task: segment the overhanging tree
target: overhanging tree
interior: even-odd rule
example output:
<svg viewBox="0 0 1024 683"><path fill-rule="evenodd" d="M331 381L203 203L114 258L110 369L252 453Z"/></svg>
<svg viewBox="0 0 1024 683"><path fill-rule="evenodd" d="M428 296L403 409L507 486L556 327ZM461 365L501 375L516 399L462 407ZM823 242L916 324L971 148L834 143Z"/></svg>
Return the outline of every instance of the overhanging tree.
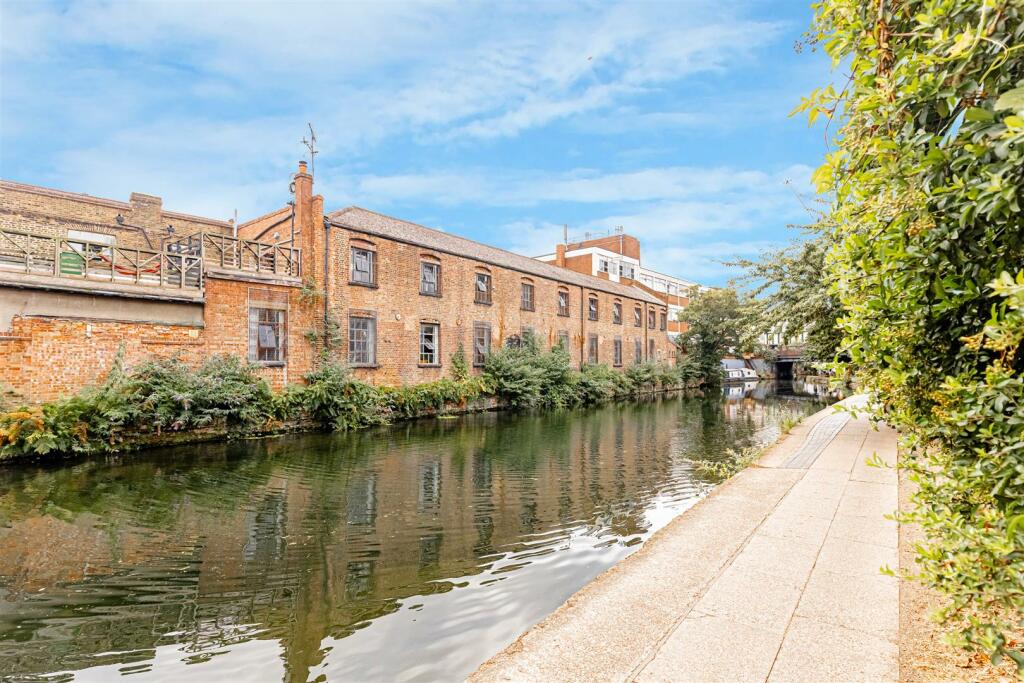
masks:
<svg viewBox="0 0 1024 683"><path fill-rule="evenodd" d="M835 243L826 266L844 310L839 322L857 377L873 395L876 414L900 428L904 439L903 461L919 484L912 518L922 524L928 538L918 556L923 579L949 596L943 615L959 644L988 652L996 662L1009 655L1024 673L1024 656L1008 635L1024 626L1024 411L1024 217L1024 3L1020 0L823 0L817 3L812 37L844 72L844 83L815 92L802 105L811 117L834 117L834 148L814 176L819 188L835 199L822 227Z"/></svg>
<svg viewBox="0 0 1024 683"><path fill-rule="evenodd" d="M742 259L730 264L745 268L746 274L739 281L754 284L745 313L743 331L746 344L751 344L761 335L782 330L793 336L803 334L806 338L804 357L812 361L830 362L835 360L841 340L837 324L837 318L841 309L837 298L828 285L825 272L825 258L830 246L827 235L819 234L812 238L781 249L763 253L758 260Z"/></svg>

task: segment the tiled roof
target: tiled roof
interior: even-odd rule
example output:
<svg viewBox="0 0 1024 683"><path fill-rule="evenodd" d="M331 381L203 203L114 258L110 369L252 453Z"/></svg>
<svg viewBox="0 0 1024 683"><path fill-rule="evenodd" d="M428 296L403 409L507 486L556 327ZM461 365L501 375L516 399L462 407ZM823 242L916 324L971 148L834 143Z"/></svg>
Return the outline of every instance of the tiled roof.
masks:
<svg viewBox="0 0 1024 683"><path fill-rule="evenodd" d="M529 257L493 247L445 232L391 217L358 207L349 207L329 214L331 223L370 234L452 254L564 283L663 306L664 302L637 288L624 285L542 262Z"/></svg>

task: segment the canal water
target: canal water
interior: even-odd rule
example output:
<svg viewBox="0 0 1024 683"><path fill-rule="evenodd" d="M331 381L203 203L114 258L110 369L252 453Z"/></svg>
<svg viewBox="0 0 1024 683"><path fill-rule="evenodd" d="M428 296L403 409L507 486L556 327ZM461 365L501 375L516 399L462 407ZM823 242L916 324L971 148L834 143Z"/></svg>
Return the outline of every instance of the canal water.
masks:
<svg viewBox="0 0 1024 683"><path fill-rule="evenodd" d="M0 469L0 677L17 680L148 681L277 681L460 680L596 576L638 548L648 536L699 500L712 486L694 477L689 459L719 459L725 449L771 442L783 418L817 412L828 400L814 392L762 383L728 387L715 397L676 398L541 415L486 414L418 422L347 434L313 434L174 449L50 468L11 466Z"/></svg>

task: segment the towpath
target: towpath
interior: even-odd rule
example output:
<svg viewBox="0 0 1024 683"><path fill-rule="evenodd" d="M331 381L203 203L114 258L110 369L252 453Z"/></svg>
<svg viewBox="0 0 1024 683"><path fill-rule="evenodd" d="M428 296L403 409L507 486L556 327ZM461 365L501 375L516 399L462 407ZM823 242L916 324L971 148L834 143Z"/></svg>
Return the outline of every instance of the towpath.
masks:
<svg viewBox="0 0 1024 683"><path fill-rule="evenodd" d="M870 467L864 462L875 454L891 465L896 459L896 432L883 426L876 430L866 418L829 408L807 419L764 455L757 464L738 474L649 540L642 549L583 588L550 616L480 668L471 681L894 681L898 679L899 580L881 573L881 566L898 567L898 525L884 517L897 509L898 484L895 469ZM843 404L856 407L863 400L856 396Z"/></svg>

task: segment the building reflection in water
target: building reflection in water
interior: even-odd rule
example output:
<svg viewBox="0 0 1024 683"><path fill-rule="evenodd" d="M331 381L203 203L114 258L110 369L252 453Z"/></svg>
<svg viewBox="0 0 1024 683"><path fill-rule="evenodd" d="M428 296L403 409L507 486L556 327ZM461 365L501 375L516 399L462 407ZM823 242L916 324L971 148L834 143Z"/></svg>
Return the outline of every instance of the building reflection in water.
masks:
<svg viewBox="0 0 1024 683"><path fill-rule="evenodd" d="M51 468L8 468L0 474L0 674L41 674L106 666L172 678L183 661L192 680L218 680L225 665L269 675L268 661L280 662L285 680L304 681L319 676L458 678L559 604L587 580L633 550L639 540L700 497L707 485L692 479L687 459L717 457L726 448L771 439L780 415L818 410L816 402L771 396L770 391L759 396L667 400L548 415L485 414L340 435L317 434L186 448Z"/></svg>

